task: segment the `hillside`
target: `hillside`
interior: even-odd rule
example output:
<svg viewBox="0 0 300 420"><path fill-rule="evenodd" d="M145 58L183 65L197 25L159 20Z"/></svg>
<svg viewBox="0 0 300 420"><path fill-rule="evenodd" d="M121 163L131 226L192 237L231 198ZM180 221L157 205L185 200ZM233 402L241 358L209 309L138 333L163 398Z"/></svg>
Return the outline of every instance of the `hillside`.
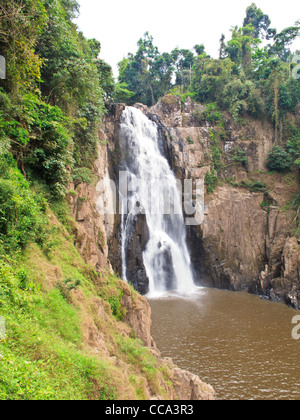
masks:
<svg viewBox="0 0 300 420"><path fill-rule="evenodd" d="M110 66L98 58L101 46L99 41L86 39L73 22L78 10L78 4L74 1L15 0L2 2L0 8L0 47L6 63L6 79L1 79L0 95L0 316L6 327L5 335L1 324L0 351L0 400L59 400L170 399L214 399L214 391L196 376L179 369L169 360L163 360L150 335L151 319L150 308L146 300L114 273L106 255L95 261L91 256L106 245L100 229L93 235L84 232L80 223L80 212L87 199L82 195L73 216L72 199L78 195L73 189L96 188L99 171L95 170L99 151L106 149L99 142L99 133L105 111L105 102L116 89ZM89 252L80 254L87 247Z"/></svg>
<svg viewBox="0 0 300 420"><path fill-rule="evenodd" d="M102 206L116 206L111 180L118 186L119 171L127 167L125 158L132 157L132 150L121 145L120 126L124 109L133 105L154 124L158 134L157 157L166 165L173 180L202 179L205 185L204 222L181 233L181 241L189 251L186 264L195 275L196 285L253 292L273 301L283 301L296 309L300 309L299 194L300 141L300 91L298 53L290 50L290 45L300 34L300 21L280 32L271 26L271 20L254 4L248 7L243 25L232 28L232 38L226 42L223 35L220 40L220 54L218 58L209 57L203 44L196 44L192 50L176 48L169 53L160 53L149 33L138 41L138 49L120 61L118 81L114 80L110 65L100 58L101 44L97 39L87 39L74 23L79 11L77 0L0 0L0 67L0 102L0 321L5 321L6 332L0 336L0 400L151 400L202 400L215 398L215 391L195 374L180 369L169 359L164 359L151 336L151 309L144 295L149 291L149 279L143 258L149 235L146 217L141 212L135 215L122 253L122 225L126 218L119 212L101 213ZM166 246L160 263L170 275L174 263ZM125 265L128 273L128 283L120 279ZM157 240L157 250L163 248L163 241ZM173 279L167 278L171 290Z"/></svg>

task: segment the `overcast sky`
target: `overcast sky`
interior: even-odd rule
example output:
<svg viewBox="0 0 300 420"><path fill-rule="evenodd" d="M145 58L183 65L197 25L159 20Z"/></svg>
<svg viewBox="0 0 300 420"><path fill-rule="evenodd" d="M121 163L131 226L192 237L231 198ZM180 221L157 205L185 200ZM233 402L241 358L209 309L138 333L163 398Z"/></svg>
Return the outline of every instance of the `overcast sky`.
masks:
<svg viewBox="0 0 300 420"><path fill-rule="evenodd" d="M218 58L219 39L223 32L228 40L230 36L230 28L235 25L242 25L247 7L251 5L252 0L150 0L146 1L138 0L78 0L80 5L80 16L76 22L80 30L89 38L96 38L101 42L102 48L100 57L113 67L115 76L117 76L117 63L130 52L135 53L137 49L137 42L147 30L153 36L155 44L161 52L169 52L176 47L192 49L194 45L203 43L206 48L206 52L215 58ZM270 27L274 27L279 31L294 24L300 17L300 5L299 0L256 0L256 4L264 13L268 14L272 22ZM299 38L293 48L300 49L300 42Z"/></svg>

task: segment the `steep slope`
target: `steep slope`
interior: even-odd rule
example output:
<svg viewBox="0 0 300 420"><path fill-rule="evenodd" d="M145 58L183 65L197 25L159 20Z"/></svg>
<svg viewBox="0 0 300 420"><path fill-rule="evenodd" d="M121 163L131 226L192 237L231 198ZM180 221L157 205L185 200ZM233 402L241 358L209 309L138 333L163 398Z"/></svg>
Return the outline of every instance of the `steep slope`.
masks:
<svg viewBox="0 0 300 420"><path fill-rule="evenodd" d="M6 321L6 337L0 341L0 399L46 399L50 400L81 399L109 400L118 399L214 399L214 391L196 376L178 369L171 361L162 359L151 337L151 311L147 301L126 284L116 277L105 262L101 262L101 272L97 272L91 264L94 260L84 261L74 243L74 234L80 232L80 228L69 213L67 204L56 205L56 210L63 222L58 219L48 205L44 202L46 222L43 243L30 242L18 256L1 258L0 267L0 299L1 315Z"/></svg>

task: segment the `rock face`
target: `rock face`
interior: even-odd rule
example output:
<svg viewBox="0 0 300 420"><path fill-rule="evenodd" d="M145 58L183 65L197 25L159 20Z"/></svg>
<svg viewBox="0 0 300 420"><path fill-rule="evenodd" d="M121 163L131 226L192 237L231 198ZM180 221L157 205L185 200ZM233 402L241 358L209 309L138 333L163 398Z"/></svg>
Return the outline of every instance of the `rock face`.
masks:
<svg viewBox="0 0 300 420"><path fill-rule="evenodd" d="M175 384L175 393L178 400L215 400L215 392L211 386L204 383L200 380L198 376L194 375L189 372L182 370L176 367L173 371L173 380Z"/></svg>
<svg viewBox="0 0 300 420"><path fill-rule="evenodd" d="M203 241L203 246L206 252L206 263L210 270L212 277L213 285L226 289L237 290L244 289L256 279L258 273L262 270L265 265L265 238L268 217L267 213L261 210L260 205L264 198L263 194L255 194L244 191L240 191L230 186L224 186L217 190L213 197L209 197L204 221L202 225L196 228L197 234Z"/></svg>
<svg viewBox="0 0 300 420"><path fill-rule="evenodd" d="M268 122L248 118L241 124L237 125L225 114L225 135L221 151L225 159L236 146L245 151L248 163L244 165L228 161L224 170L225 178L213 193L205 196L204 222L200 225L187 227L188 243L197 283L204 285L235 290L245 289L255 293L263 294L276 301L283 300L297 308L300 306L299 265L299 246L295 235L297 215L291 210L283 210L298 192L296 177L291 175L268 174L265 165L268 154L274 143L274 129ZM70 195L69 201L77 221L76 241L85 259L98 269L109 266L117 273L122 274L121 252L120 248L121 234L119 208L117 189L121 157L121 149L119 143L119 124L125 105L117 104L111 107L99 137L103 144L99 146L99 157L95 162L94 172L98 181L91 185L81 184L74 187L76 195ZM158 125L160 134L160 147L178 179L203 179L211 169L211 131L214 127L199 117L205 108L193 102L188 98L184 106L177 96L168 96L151 108L139 104L135 105ZM135 288L143 294L148 292L148 280L143 263L142 254L148 239L147 227L143 216L139 215L129 238L126 255L128 275ZM237 185L254 179L266 183L266 192L252 192ZM100 212L103 206L112 207L114 211Z"/></svg>
<svg viewBox="0 0 300 420"><path fill-rule="evenodd" d="M103 198L108 203L112 203L114 193L111 187L110 181L111 173L111 166L108 159L108 154L106 149L103 145L98 147L98 157L94 163L94 171L95 181L91 184L81 183L78 185L71 184L68 188L73 192L69 194L68 199L72 214L77 223L74 229L76 244L87 263L91 264L96 270L101 271L111 266L108 258L109 254L109 242L115 233L116 220L113 212L103 213Z"/></svg>
<svg viewBox="0 0 300 420"><path fill-rule="evenodd" d="M117 189L120 157L118 138L119 125L124 105L120 104L111 107L104 126L99 133L100 144L98 151L98 157L94 163L94 169L95 181L90 184L69 185L70 193L68 199L72 214L76 222L73 227L73 232L76 244L85 261L98 271L105 274L107 270L121 274L122 269L120 243L120 227L121 221ZM121 305L125 309L123 321L126 334L131 330L150 350L156 358L158 367L168 371L169 379L169 385L164 391L168 399L181 400L215 400L215 393L212 387L202 382L199 377L189 372L181 370L169 359L162 358L151 336L151 309L149 304L143 296L132 292L128 284L122 281L122 298ZM147 293L147 278L143 264L142 255L148 236L144 215L138 215L135 227L129 239L127 260L128 264L128 274L133 281L135 288ZM101 332L88 315L84 331L84 340L89 349L97 354L109 355ZM93 302L93 311L100 317L105 317L105 311L99 298ZM153 392L156 399L164 399L162 395L144 385L145 397L153 398ZM79 306L83 304L84 297L75 290L72 295L73 299ZM166 382L162 380L160 386L164 388Z"/></svg>
<svg viewBox="0 0 300 420"><path fill-rule="evenodd" d="M140 338L146 346L150 348L152 353L156 358L160 366L164 366L168 369L173 388L169 390L174 400L214 400L216 396L214 389L209 385L201 381L199 376L195 375L190 372L181 369L176 366L170 358L162 358L151 335L151 309L149 304L146 299L139 295L133 296L128 285L123 282L123 291L122 306L126 308L126 314L124 320L133 330L137 338Z"/></svg>
<svg viewBox="0 0 300 420"><path fill-rule="evenodd" d="M123 283L123 289L122 306L126 308L126 313L124 319L132 328L136 336L141 339L146 346L155 348L155 344L152 338L151 333L151 327L152 323L151 318L151 309L149 304L146 299L139 295L136 299L132 299L132 295L128 284Z"/></svg>
<svg viewBox="0 0 300 420"><path fill-rule="evenodd" d="M267 173L266 162L269 152L274 144L274 129L270 123L250 118L245 119L242 124L235 125L229 115L224 114L225 132L221 153L227 164L224 169L222 183L211 195L206 194L204 220L202 225L187 227L190 251L198 284L235 290L244 290L265 295L275 301L282 300L300 310L300 294L299 265L300 251L297 239L293 237L295 233L295 212L283 210L298 192L297 175L280 175ZM191 102L189 98L183 106L179 98L168 96L147 111L148 116L155 120L160 127L164 141L165 154L179 179L203 179L211 169L211 152L212 145L210 134L214 126L198 118L205 108ZM236 147L244 151L248 164L244 165L230 162L227 158ZM253 192L239 186L254 180L267 184L265 192Z"/></svg>

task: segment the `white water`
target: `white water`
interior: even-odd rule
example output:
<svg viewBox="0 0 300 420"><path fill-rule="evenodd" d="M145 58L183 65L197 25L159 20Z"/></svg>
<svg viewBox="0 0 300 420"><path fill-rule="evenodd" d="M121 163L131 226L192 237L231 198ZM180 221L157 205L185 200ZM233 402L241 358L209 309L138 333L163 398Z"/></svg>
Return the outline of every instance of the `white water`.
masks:
<svg viewBox="0 0 300 420"><path fill-rule="evenodd" d="M191 266L190 258L186 243L186 232L182 208L182 199L177 186L177 181L167 161L160 151L158 130L156 124L150 120L138 109L129 106L123 112L120 130L120 142L125 153L125 162L128 182L133 186L132 193L123 196L122 209L122 249L123 279L127 281L125 257L126 238L129 226L133 221L136 214L143 212L146 216L146 220L149 232L149 240L143 255L143 260L150 285L150 297L158 297L169 291L176 291L183 294L188 294L195 290Z"/></svg>

